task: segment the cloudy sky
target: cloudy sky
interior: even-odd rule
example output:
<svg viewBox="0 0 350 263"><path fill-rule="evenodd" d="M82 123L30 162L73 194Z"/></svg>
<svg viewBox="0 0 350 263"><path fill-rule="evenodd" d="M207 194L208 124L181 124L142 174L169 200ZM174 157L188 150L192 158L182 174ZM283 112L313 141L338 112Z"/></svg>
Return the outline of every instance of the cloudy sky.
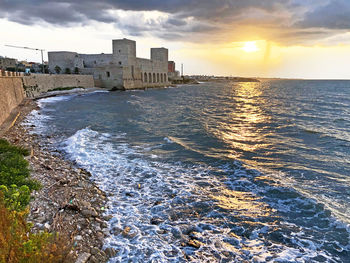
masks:
<svg viewBox="0 0 350 263"><path fill-rule="evenodd" d="M6 47L5 44L43 48L48 51L66 50L84 53L111 53L111 39L126 38L137 40L137 56L149 58L149 48L163 46L169 48L169 58L176 61L178 70L183 62L186 74L208 74L242 76L309 78L350 78L350 0L174 0L71 0L0 0L0 55L33 61L40 61L40 53Z"/></svg>

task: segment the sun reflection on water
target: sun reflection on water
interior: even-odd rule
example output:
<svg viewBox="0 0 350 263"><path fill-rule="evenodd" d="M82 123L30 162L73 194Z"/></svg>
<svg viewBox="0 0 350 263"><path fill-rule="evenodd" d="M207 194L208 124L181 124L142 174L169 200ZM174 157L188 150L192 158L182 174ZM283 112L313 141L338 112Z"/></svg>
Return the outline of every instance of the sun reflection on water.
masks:
<svg viewBox="0 0 350 263"><path fill-rule="evenodd" d="M230 92L230 100L221 106L225 107L225 115L218 116L219 120L212 124L210 122L207 126L208 131L227 145L228 150L227 157L230 158L238 158L243 154L249 152L253 153L258 150L272 146L264 138L270 135L270 131L266 130L267 123L269 123L271 118L262 107L266 103L265 99L262 95L264 86L260 83L254 82L248 82L244 83L232 83L232 88Z"/></svg>
<svg viewBox="0 0 350 263"><path fill-rule="evenodd" d="M260 201L260 199L252 193L250 192L235 191L224 188L216 195L211 195L212 199L217 201L217 205L221 208L232 211L230 212L241 217L254 218L265 217L269 217L273 211L266 203Z"/></svg>

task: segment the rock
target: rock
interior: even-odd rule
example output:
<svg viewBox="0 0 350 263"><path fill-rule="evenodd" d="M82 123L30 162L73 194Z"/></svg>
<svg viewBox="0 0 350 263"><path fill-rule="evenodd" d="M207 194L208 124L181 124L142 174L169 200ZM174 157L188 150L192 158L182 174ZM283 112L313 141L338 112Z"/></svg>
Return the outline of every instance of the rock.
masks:
<svg viewBox="0 0 350 263"><path fill-rule="evenodd" d="M76 263L86 263L90 257L92 255L89 253L85 252L83 253L79 256L75 262Z"/></svg>
<svg viewBox="0 0 350 263"><path fill-rule="evenodd" d="M80 235L79 235L75 237L75 240L78 241L82 240L84 238Z"/></svg>
<svg viewBox="0 0 350 263"><path fill-rule="evenodd" d="M100 251L100 249L93 247L92 249L91 247L90 253L93 255L97 255Z"/></svg>
<svg viewBox="0 0 350 263"><path fill-rule="evenodd" d="M125 227L123 231L122 230L122 235L125 237L128 235L131 229L130 227Z"/></svg>
<svg viewBox="0 0 350 263"><path fill-rule="evenodd" d="M85 201L81 201L79 202L81 207L84 208L90 208L91 206L92 205L88 202Z"/></svg>
<svg viewBox="0 0 350 263"><path fill-rule="evenodd" d="M164 222L165 221L160 218L155 217L151 219L150 222L152 225L158 225Z"/></svg>
<svg viewBox="0 0 350 263"><path fill-rule="evenodd" d="M116 256L117 254L117 252L114 248L110 247L108 248L106 248L104 252L105 252L105 254L109 257L107 258L112 258Z"/></svg>
<svg viewBox="0 0 350 263"><path fill-rule="evenodd" d="M95 256L91 256L88 262L91 263L100 263L100 261L98 261L98 260Z"/></svg>
<svg viewBox="0 0 350 263"><path fill-rule="evenodd" d="M104 234L101 232L99 230L96 234L98 239L102 241L104 238Z"/></svg>
<svg viewBox="0 0 350 263"><path fill-rule="evenodd" d="M104 216L103 219L106 221L108 221L114 217L111 215L106 215L108 216Z"/></svg>
<svg viewBox="0 0 350 263"><path fill-rule="evenodd" d="M187 244L187 245L197 248L199 248L204 244L199 241L194 239L192 239L188 241Z"/></svg>
<svg viewBox="0 0 350 263"><path fill-rule="evenodd" d="M95 209L93 208L89 208L91 209L83 209L81 212L82 215L86 217L91 217L89 216L96 217L98 215Z"/></svg>

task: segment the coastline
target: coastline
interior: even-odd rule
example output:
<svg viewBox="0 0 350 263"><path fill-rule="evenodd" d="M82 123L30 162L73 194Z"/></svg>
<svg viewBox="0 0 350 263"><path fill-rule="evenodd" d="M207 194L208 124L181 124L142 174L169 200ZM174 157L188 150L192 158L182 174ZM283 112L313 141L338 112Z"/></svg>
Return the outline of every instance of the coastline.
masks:
<svg viewBox="0 0 350 263"><path fill-rule="evenodd" d="M28 218L28 222L33 223L33 231L45 230L49 232L57 232L71 241L72 245L69 262L105 262L117 252L112 248L103 249L103 242L105 237L109 235L109 231L107 223L109 218L103 215L107 199L106 194L98 188L96 184L89 179L90 173L77 167L72 163L64 159L63 155L58 152L53 153L48 150L49 138L44 138L29 131L35 127L30 127L23 125L27 115L34 110L39 108L37 102L27 99L16 110L17 114L7 131L4 131L1 137L8 140L12 144L28 148L32 153L26 158L29 163L31 171L31 177L37 180L42 184L42 188L38 191L34 191L33 195L33 199L30 203L30 210Z"/></svg>

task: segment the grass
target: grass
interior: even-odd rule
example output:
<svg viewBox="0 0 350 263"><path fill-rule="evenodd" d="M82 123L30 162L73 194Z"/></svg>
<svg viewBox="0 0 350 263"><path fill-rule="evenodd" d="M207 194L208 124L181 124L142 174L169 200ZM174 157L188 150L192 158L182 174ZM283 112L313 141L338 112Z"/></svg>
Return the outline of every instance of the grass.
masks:
<svg viewBox="0 0 350 263"><path fill-rule="evenodd" d="M48 90L48 92L55 91L66 91L75 89L79 88L81 89L85 89L84 87L80 86L76 86L72 87L60 87Z"/></svg>

